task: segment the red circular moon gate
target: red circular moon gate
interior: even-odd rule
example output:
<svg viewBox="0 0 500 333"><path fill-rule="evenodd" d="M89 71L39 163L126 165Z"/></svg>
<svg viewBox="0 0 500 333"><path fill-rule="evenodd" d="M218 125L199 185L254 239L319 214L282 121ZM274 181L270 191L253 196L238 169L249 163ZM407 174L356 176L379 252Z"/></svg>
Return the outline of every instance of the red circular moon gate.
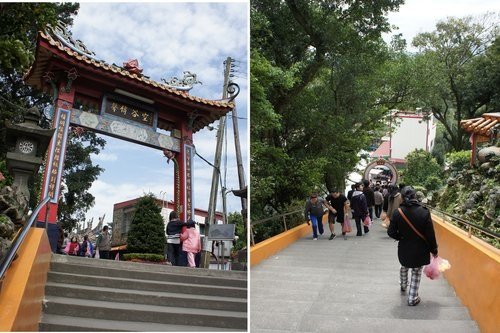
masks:
<svg viewBox="0 0 500 333"><path fill-rule="evenodd" d="M363 174L363 179L369 179L370 176L370 172L374 167L379 166L384 166L388 168L392 173L391 184L393 185L397 184L398 178L398 174L397 170L394 165L390 162L384 159L379 159L375 161L368 164Z"/></svg>

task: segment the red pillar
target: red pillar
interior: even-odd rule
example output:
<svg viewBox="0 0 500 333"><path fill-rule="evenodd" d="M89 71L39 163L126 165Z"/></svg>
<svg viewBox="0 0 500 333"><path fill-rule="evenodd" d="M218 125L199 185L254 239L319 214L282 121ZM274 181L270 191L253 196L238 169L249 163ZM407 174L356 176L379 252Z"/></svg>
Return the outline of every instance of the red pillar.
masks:
<svg viewBox="0 0 500 333"><path fill-rule="evenodd" d="M37 220L40 223L56 224L57 220L58 203L60 194L60 187L69 130L70 117L75 95L75 88L70 86L68 91L66 91L67 86L66 82L59 83L58 95L54 107L53 126L56 130L51 140L47 153L46 163L41 190L41 200L48 195L52 198L47 205L43 207L38 215Z"/></svg>
<svg viewBox="0 0 500 333"><path fill-rule="evenodd" d="M181 139L180 151L177 156L178 176L175 177L174 186L174 196L175 206L179 208L180 216L181 220L186 221L190 219L194 219L194 205L193 201L192 180L194 148L192 137L192 130L188 127L187 120L186 120L179 123Z"/></svg>
<svg viewBox="0 0 500 333"><path fill-rule="evenodd" d="M477 138L474 132L472 132L470 137L471 147L471 155L470 166L473 167L474 167L476 160L477 156L476 150L477 142Z"/></svg>

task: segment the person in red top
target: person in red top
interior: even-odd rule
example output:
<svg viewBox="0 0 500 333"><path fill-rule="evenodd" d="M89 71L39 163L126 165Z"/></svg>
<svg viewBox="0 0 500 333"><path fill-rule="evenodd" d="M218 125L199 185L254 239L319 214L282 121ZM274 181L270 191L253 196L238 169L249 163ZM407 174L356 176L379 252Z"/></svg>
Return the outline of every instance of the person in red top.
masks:
<svg viewBox="0 0 500 333"><path fill-rule="evenodd" d="M66 247L64 250L65 253L69 255L73 255L78 256L79 246L76 235L71 238L71 241L67 243Z"/></svg>

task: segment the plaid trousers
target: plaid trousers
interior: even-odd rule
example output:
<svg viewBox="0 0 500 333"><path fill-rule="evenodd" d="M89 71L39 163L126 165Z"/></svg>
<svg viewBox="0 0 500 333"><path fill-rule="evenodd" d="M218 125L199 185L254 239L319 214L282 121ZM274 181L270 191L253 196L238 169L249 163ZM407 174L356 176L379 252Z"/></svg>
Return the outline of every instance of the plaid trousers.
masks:
<svg viewBox="0 0 500 333"><path fill-rule="evenodd" d="M418 267L416 268L411 268L412 272L411 277L410 287L408 295L408 302L413 303L417 299L418 295L418 291L422 273L423 267ZM408 284L408 272L409 268L401 266L400 271L400 280L401 288L406 289Z"/></svg>

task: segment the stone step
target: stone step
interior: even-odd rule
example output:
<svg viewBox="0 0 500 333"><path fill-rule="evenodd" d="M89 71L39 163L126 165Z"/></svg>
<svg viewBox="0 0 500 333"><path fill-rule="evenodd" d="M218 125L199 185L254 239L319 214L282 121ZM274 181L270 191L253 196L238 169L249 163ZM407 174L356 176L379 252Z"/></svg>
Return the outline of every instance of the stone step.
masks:
<svg viewBox="0 0 500 333"><path fill-rule="evenodd" d="M131 290L69 284L47 282L45 290L47 295L54 296L78 299L90 299L98 301L109 301L163 306L206 309L230 311L243 312L247 312L247 304L246 299L242 299L223 297L161 292L157 291Z"/></svg>
<svg viewBox="0 0 500 333"><path fill-rule="evenodd" d="M379 295L393 294L395 292L399 292L399 286L397 282L393 283L379 283L373 284L367 283L345 282L335 283L320 281L294 281L296 280L281 281L257 279L252 278L251 285L251 294L253 295L261 289L261 285L265 286L263 292L268 293L273 290L300 290L317 291L326 293L330 292L363 293L373 293ZM419 287L419 292L421 295L428 294L439 296L455 296L453 289L447 285L427 285Z"/></svg>
<svg viewBox="0 0 500 333"><path fill-rule="evenodd" d="M426 319L409 319L365 318L363 312L357 314L356 318L349 318L337 316L333 312L328 315L309 314L303 319L294 320L289 314L283 314L266 311L262 312L256 312L252 311L250 315L260 317L259 321L250 320L252 325L251 330L252 333L291 332L317 332L321 333L340 332L346 332L355 333L359 332L382 333L429 333L433 332L446 333L480 333L479 329L474 321L470 320L433 320L432 318Z"/></svg>
<svg viewBox="0 0 500 333"><path fill-rule="evenodd" d="M83 331L87 332L108 331L116 331L121 332L125 331L136 332L191 332L196 331L212 332L238 331L234 329L226 329L216 327L177 325L138 322L118 320L110 320L91 318L62 316L58 315L44 313L40 325L40 331L58 331L62 332Z"/></svg>
<svg viewBox="0 0 500 333"><path fill-rule="evenodd" d="M201 285L207 285L230 286L243 288L247 287L247 280L220 277L191 275L190 269L182 274L178 273L162 272L157 272L129 270L111 267L103 267L84 265L77 263L70 263L52 262L50 269L53 272L58 272L78 274L82 274L96 276L120 277L134 279L157 281L187 283Z"/></svg>
<svg viewBox="0 0 500 333"><path fill-rule="evenodd" d="M119 261L87 258L74 256L52 254L51 263L60 263L77 264L94 267L105 267L118 269L142 271L143 272L153 272L179 274L184 275L210 277L217 277L233 279L247 280L247 272L237 271L226 271L210 269L195 269L184 267L156 264L140 263L124 261Z"/></svg>
<svg viewBox="0 0 500 333"><path fill-rule="evenodd" d="M85 285L90 286L113 288L165 292L169 292L206 295L224 297L247 298L247 288L227 287L215 286L168 282L143 280L122 278L115 278L104 276L96 276L55 272L49 271L48 276L48 282Z"/></svg>
<svg viewBox="0 0 500 333"><path fill-rule="evenodd" d="M44 314L52 314L59 315L64 314L64 316L89 318L89 320L97 319L101 319L117 321L130 321L174 325L228 328L245 330L247 326L247 313L204 309L186 308L170 307L129 303L122 303L81 299L77 299L53 296L46 296L46 301L44 305Z"/></svg>
<svg viewBox="0 0 500 333"><path fill-rule="evenodd" d="M251 303L251 313L258 313L267 311L267 309L280 309L274 312L279 313L295 315L305 314L305 319L309 315L318 315L331 316L343 318L357 318L360 314L364 318L409 319L434 320L470 320L468 312L466 308L462 306L445 306L434 299L422 303L415 307L411 307L407 306L407 297L401 296L399 300L391 300L393 303L374 301L366 303L346 302L333 301L327 298L323 298L299 301L285 301L273 298Z"/></svg>
<svg viewBox="0 0 500 333"><path fill-rule="evenodd" d="M325 301L336 303L373 304L399 303L402 295L397 287L390 292L380 292L375 288L372 290L362 292L358 290L343 289L327 290L300 290L274 289L258 287L251 287L252 304L257 304L263 300L272 299L277 299L285 301L302 301L306 300ZM419 289L419 293L424 302L430 300L443 306L463 306L459 298L453 295L437 295L431 291Z"/></svg>

